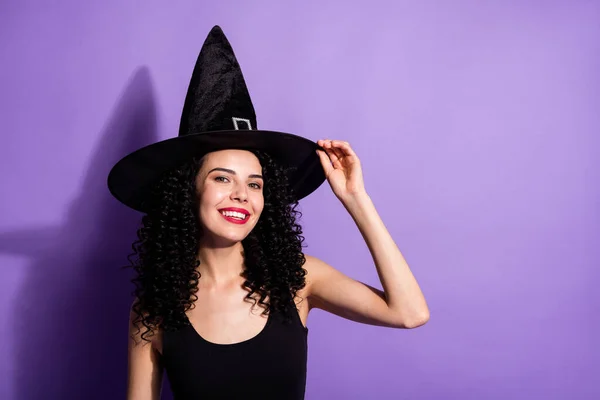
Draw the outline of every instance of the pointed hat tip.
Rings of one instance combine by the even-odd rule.
[[[224,35],[224,33],[222,29],[219,25],[214,25],[210,32],[211,36],[212,35],[216,34],[225,36]]]
[[[208,35],[207,36],[207,40],[211,38],[212,38],[213,41],[220,42],[228,42],[227,38],[222,29],[219,25],[215,25],[210,31]]]

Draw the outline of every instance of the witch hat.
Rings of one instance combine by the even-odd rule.
[[[210,32],[201,49],[194,68],[183,108],[178,136],[146,146],[127,155],[116,163],[108,175],[108,188],[113,196],[127,206],[142,212],[146,212],[144,204],[153,184],[167,171],[184,163],[193,157],[200,157],[210,152],[226,149],[260,150],[267,153],[288,170],[288,180],[297,200],[304,198],[317,189],[326,179],[316,151],[321,148],[313,141],[293,134],[273,131],[258,130],[254,108],[238,62],[231,46],[220,27],[216,25]]]

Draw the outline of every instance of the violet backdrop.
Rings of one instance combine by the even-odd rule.
[[[107,171],[117,159],[133,149],[176,134],[185,93],[199,48],[213,24],[221,25],[235,49],[257,111],[259,127],[296,133],[312,139],[337,138],[349,141],[362,159],[367,189],[423,289],[432,313],[428,324],[415,330],[395,330],[358,324],[317,310],[309,318],[308,399],[600,399],[600,387],[591,380],[600,376],[598,268],[600,261],[599,240],[600,1],[331,1],[327,2],[157,1],[8,1],[0,3],[0,128],[3,134],[0,149],[0,355],[0,399],[123,399],[126,384],[127,328],[131,272],[123,270],[140,216],[111,198],[106,188]],[[320,257],[353,278],[381,287],[370,254],[353,222],[326,184],[301,203],[308,253]]]

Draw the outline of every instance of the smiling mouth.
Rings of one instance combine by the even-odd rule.
[[[243,224],[247,222],[249,218],[249,215],[238,212],[232,211],[220,211],[220,213],[226,220],[230,222],[239,224]]]

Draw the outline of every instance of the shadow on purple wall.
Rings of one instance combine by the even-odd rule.
[[[125,398],[127,376],[127,335],[129,309],[132,299],[131,269],[123,269],[142,215],[117,202],[108,192],[106,181],[109,170],[118,159],[130,151],[157,140],[157,118],[153,87],[148,69],[143,66],[133,73],[104,128],[86,171],[82,171],[80,192],[73,200],[61,226],[0,233],[0,251],[31,257],[31,264],[23,286],[14,302],[12,355],[15,374],[15,398],[21,400],[112,399]]]

